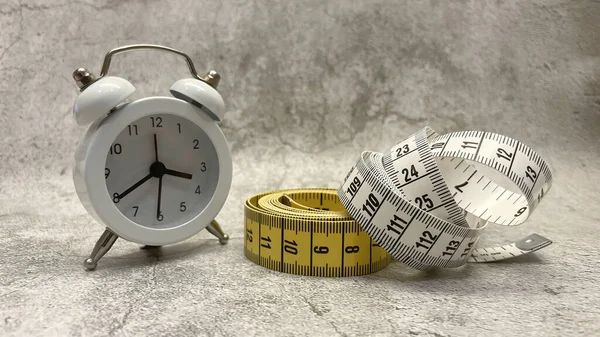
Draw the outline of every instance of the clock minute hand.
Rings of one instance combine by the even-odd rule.
[[[161,205],[162,187],[162,176],[159,177],[158,192],[157,213],[156,216],[158,221],[162,221],[161,218]]]
[[[154,176],[150,173],[139,181],[117,196],[118,199],[120,200],[136,189],[151,178]]]
[[[165,174],[182,178],[187,179],[192,179],[192,174],[186,173],[168,169],[166,169],[165,172]]]
[[[158,151],[157,136],[155,132],[153,136],[154,142],[154,148],[155,156],[155,160],[156,162],[160,161],[158,159]]]

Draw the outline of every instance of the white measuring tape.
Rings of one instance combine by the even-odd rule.
[[[439,136],[431,129],[426,127],[384,153],[364,152],[346,177],[337,194],[346,209],[370,237],[397,260],[416,269],[426,269],[433,266],[444,267],[457,267],[468,262],[484,262],[501,260],[529,253],[550,245],[551,241],[537,234],[533,234],[512,244],[489,248],[477,248],[477,243],[488,222],[508,226],[520,225],[529,217],[551,186],[552,176],[548,166],[542,158],[527,146],[513,139],[498,134],[475,131],[456,132]],[[487,166],[508,178],[518,187],[518,193],[505,189],[488,178],[466,160]]]

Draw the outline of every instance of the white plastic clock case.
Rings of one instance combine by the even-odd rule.
[[[74,179],[76,191],[84,207],[98,220],[120,237],[140,244],[158,246],[180,242],[196,234],[211,223],[223,206],[231,185],[232,175],[232,159],[226,139],[215,119],[221,117],[223,109],[214,109],[214,113],[209,114],[203,109],[177,98],[165,97],[149,97],[125,104],[104,119],[100,118],[91,125],[78,148],[75,156]],[[104,173],[105,164],[109,148],[118,134],[132,122],[154,114],[170,114],[182,117],[195,124],[203,130],[214,145],[219,163],[218,181],[214,194],[209,202],[201,212],[191,220],[176,227],[162,228],[151,228],[140,225],[130,220],[118,210],[107,190]],[[194,98],[193,91],[200,90],[204,96],[210,91],[201,90],[202,84],[190,85],[190,81],[180,80],[171,89],[179,89],[179,96],[184,89]],[[86,97],[95,102],[100,98],[106,99],[107,91],[100,88],[90,88],[86,89]],[[108,83],[119,86],[119,80]],[[80,102],[83,106],[87,102]]]

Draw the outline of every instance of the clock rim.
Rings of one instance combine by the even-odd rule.
[[[230,190],[232,179],[232,160],[229,146],[225,137],[215,120],[196,107],[179,99],[170,97],[146,97],[127,104],[103,119],[92,124],[81,145],[85,147],[85,153],[76,153],[76,170],[74,170],[74,178],[77,192],[86,209],[108,228],[120,237],[130,241],[146,245],[154,245],[158,246],[180,242],[185,240],[207,227],[222,209]],[[164,228],[151,228],[135,223],[124,215],[113,202],[106,185],[104,171],[109,148],[125,127],[135,121],[156,114],[168,114],[180,116],[193,123],[203,130],[209,138],[215,148],[219,165],[218,181],[214,192],[205,208],[190,220],[174,227]]]

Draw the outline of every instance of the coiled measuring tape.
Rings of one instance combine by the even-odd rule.
[[[488,248],[474,248],[488,222],[508,226],[518,225],[524,222],[534,210],[551,186],[552,176],[547,164],[540,156],[525,145],[513,139],[493,133],[473,131],[452,133],[439,136],[430,128],[424,128],[384,153],[364,152],[351,170],[338,192],[342,204],[367,233],[398,261],[417,269],[425,269],[433,266],[444,267],[457,267],[467,262],[485,262],[505,259],[539,250],[553,242],[537,234],[533,234],[512,244]],[[475,167],[469,164],[467,160],[485,165],[507,177],[517,186],[520,193],[512,192],[493,182]]]
[[[387,266],[391,259],[389,255],[363,231],[342,206],[334,189],[294,189],[275,191],[253,196],[245,201],[245,255],[253,262],[273,270],[300,275],[327,276],[356,276],[375,272]]]
[[[422,270],[431,267],[457,267],[469,262],[484,262],[501,260],[529,253],[550,245],[551,241],[538,234],[533,234],[512,244],[488,248],[478,248],[477,243],[488,223],[512,226],[521,224],[528,218],[552,185],[552,176],[548,166],[541,157],[525,145],[513,139],[493,133],[472,131],[452,133],[440,136],[429,128],[424,128],[384,153],[364,152],[344,180],[337,193],[327,189],[284,190],[256,195],[248,199],[245,206],[245,225],[246,229],[245,252],[248,258],[258,264],[274,270],[303,275],[332,276],[348,276],[365,274],[379,270],[387,265],[391,256],[411,267]],[[493,182],[467,161],[483,164],[507,177],[518,187],[518,192],[513,192]]]

